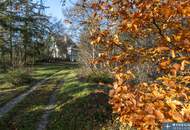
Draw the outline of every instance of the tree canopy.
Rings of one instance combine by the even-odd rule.
[[[120,121],[134,127],[142,129],[157,129],[161,128],[161,123],[166,122],[186,122],[190,121],[190,95],[189,91],[190,79],[189,75],[190,65],[190,18],[190,8],[188,0],[163,0],[149,0],[145,1],[139,0],[101,0],[87,4],[91,6],[86,6],[87,1],[84,1],[83,6],[93,10],[91,14],[85,22],[90,27],[94,26],[94,28],[90,28],[89,34],[91,35],[91,45],[102,49],[98,51],[99,55],[94,59],[90,62],[97,65],[104,63],[110,67],[115,78],[115,82],[111,91],[110,92],[110,103],[113,107],[113,111],[119,114],[120,118]]]

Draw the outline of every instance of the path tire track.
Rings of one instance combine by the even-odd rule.
[[[56,95],[59,89],[59,86],[63,84],[64,82],[65,81],[60,81],[55,87],[52,95],[51,95],[49,100],[49,104],[46,108],[44,113],[41,118],[41,120],[40,120],[38,125],[37,130],[46,130],[48,123],[48,119],[50,114],[54,111],[56,102]]]
[[[29,89],[31,90],[29,90],[24,93],[23,93],[16,97],[11,100],[4,105],[5,106],[0,107],[0,119],[7,113],[11,110],[20,102],[27,96],[31,93],[38,88],[42,86],[42,84],[46,83],[49,79],[53,78],[54,76],[60,72],[62,72],[60,71],[58,72],[57,72],[46,78],[36,84],[32,87]]]

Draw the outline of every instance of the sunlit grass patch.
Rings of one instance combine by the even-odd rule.
[[[52,81],[50,80],[41,87],[36,90],[27,97],[12,110],[0,120],[0,129],[5,130],[15,129],[22,130],[32,130],[36,129],[36,126],[38,122],[41,118],[42,114],[44,113],[45,109],[49,102],[49,98],[53,91],[56,83],[58,81]]]
[[[38,123],[41,118],[41,117],[46,110],[47,106],[49,106],[49,100],[55,89],[56,85],[58,85],[63,79],[67,73],[68,72],[66,68],[66,70],[64,70],[64,66],[62,70],[63,71],[61,71],[57,73],[50,79],[39,88],[33,92],[28,96],[14,108],[6,115],[1,119],[0,120],[0,130],[8,130],[12,129],[25,130],[32,130],[36,129]]]
[[[36,129],[38,123],[42,115],[45,111],[48,104],[49,99],[53,91],[54,86],[59,84],[61,80],[64,83],[59,85],[58,90],[56,94],[57,101],[55,105],[55,110],[51,114],[49,118],[48,130],[84,130],[82,129],[89,130],[99,130],[103,128],[110,121],[112,121],[112,113],[110,105],[108,103],[108,95],[104,90],[108,88],[100,87],[95,83],[86,81],[82,82],[78,79],[77,74],[77,69],[70,66],[71,67],[63,67],[63,70],[61,72],[57,73],[46,83],[42,85],[43,86],[31,94],[14,108],[13,110],[0,120],[0,129],[6,130],[18,128],[16,129],[21,130],[32,130]]]
[[[80,82],[77,77],[76,72],[75,70],[71,70],[69,74],[64,77],[65,82],[63,83],[65,84],[61,86],[59,93],[57,95],[57,106],[54,112],[51,114],[49,123],[48,130],[84,130],[82,129],[91,130],[98,129],[109,120],[111,119],[111,108],[109,104],[108,103],[108,98],[107,94],[105,94],[103,90],[104,88],[99,87],[97,84],[90,82]]]
[[[38,65],[33,67],[32,75],[35,79],[39,80],[51,75],[54,74],[54,73],[59,71],[63,69],[63,66],[59,65]]]
[[[10,88],[9,89],[7,88],[4,90],[0,90],[0,108],[2,106],[11,99],[22,93],[26,90],[27,86],[20,86],[22,87]]]
[[[63,65],[36,65],[35,67],[34,65],[32,69],[31,67],[31,73],[33,81],[24,85],[17,85],[17,86],[10,84],[12,83],[6,82],[5,76],[6,78],[7,73],[1,73],[0,76],[0,106],[4,105],[5,103],[9,101],[13,98],[26,91],[33,85],[43,79],[59,71],[64,69],[66,67]],[[60,74],[60,78],[62,75],[63,74]]]

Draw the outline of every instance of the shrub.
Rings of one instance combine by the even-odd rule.
[[[12,84],[16,86],[18,85],[22,85],[28,83],[32,81],[32,78],[28,71],[24,69],[25,70],[21,69],[14,69],[16,70],[12,70],[8,72],[5,78],[5,79],[7,82]]]
[[[92,21],[88,22],[92,25],[96,24],[96,28],[91,29],[91,43],[94,48],[102,48],[95,60],[93,57],[93,63],[96,65],[106,64],[114,66],[112,73],[114,73],[115,81],[113,87],[109,94],[110,98],[109,102],[112,106],[114,112],[118,114],[120,120],[123,124],[127,124],[140,130],[154,130],[161,129],[161,124],[164,122],[190,122],[190,88],[188,88],[190,79],[189,74],[185,75],[181,72],[188,71],[189,73],[190,57],[190,34],[187,30],[190,15],[188,2],[181,2],[173,0],[161,1],[157,0],[149,1],[132,1],[112,0],[108,2],[102,2],[102,4],[94,2],[91,7],[95,12]],[[104,29],[102,29],[102,25],[96,23],[101,23],[105,20],[110,24]],[[129,83],[132,79],[136,83]],[[112,23],[116,23],[114,28]],[[121,35],[125,33],[125,37]]]

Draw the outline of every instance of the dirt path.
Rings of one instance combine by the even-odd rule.
[[[64,82],[65,81],[60,81],[56,86],[54,89],[54,91],[49,100],[49,104],[46,108],[45,110],[46,110],[42,116],[37,128],[37,130],[46,130],[48,122],[48,118],[52,111],[53,112],[54,111],[56,102],[56,96],[58,89],[59,91],[59,86],[63,84]]]
[[[35,85],[29,90],[22,94],[14,98],[5,104],[4,106],[0,107],[0,118],[1,118],[13,108],[27,96],[31,93],[38,88],[47,81],[53,77],[55,76],[53,75],[55,75],[60,72],[61,71],[57,72],[50,76],[39,82]]]

